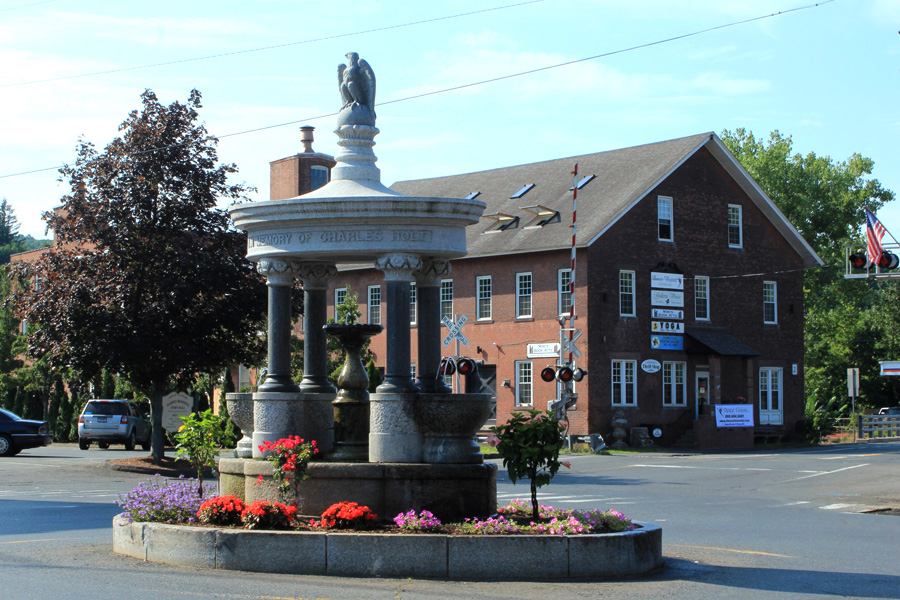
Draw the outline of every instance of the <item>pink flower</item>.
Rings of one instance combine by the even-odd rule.
[[[491,446],[492,447],[496,447],[500,444],[500,440],[495,434],[491,434],[487,437],[486,441],[487,445]]]

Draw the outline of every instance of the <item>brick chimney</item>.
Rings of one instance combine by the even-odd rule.
[[[314,139],[313,132],[315,128],[311,126],[300,126],[301,135],[300,139],[303,146],[302,152],[289,157],[270,162],[270,199],[274,200],[292,198],[307,193],[324,185],[330,180],[330,170],[337,163],[332,156],[315,152],[312,147]]]

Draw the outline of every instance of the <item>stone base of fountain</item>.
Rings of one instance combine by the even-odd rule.
[[[335,393],[283,392],[255,392],[253,397],[252,457],[262,457],[259,445],[267,441],[274,441],[291,436],[298,436],[306,440],[316,440],[322,455],[331,452],[333,444],[334,415],[332,403]]]
[[[468,517],[486,518],[497,511],[496,482],[498,467],[495,463],[473,464],[415,464],[312,462],[308,467],[309,478],[299,485],[298,512],[303,515],[318,516],[336,502],[351,501],[368,506],[383,520],[388,521],[401,512],[429,510],[445,522],[460,521]],[[219,495],[234,495],[248,503],[258,500],[279,500],[277,488],[272,478],[273,468],[271,463],[263,460],[222,458],[219,462]]]

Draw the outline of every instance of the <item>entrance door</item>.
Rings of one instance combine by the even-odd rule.
[[[709,400],[709,374],[708,370],[700,370],[698,369],[695,374],[695,420],[699,418],[700,405],[704,404],[708,406]]]
[[[760,414],[759,425],[781,425],[783,421],[782,368],[761,368],[759,372],[759,410]]]

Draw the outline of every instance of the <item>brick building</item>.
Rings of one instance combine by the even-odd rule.
[[[467,257],[455,260],[441,288],[441,314],[469,318],[462,331],[470,343],[460,352],[479,361],[479,377],[464,381],[468,392],[486,388],[496,395],[497,417],[502,423],[512,411],[528,407],[543,409],[558,396],[557,384],[541,381],[539,371],[557,360],[551,356],[560,340],[559,316],[569,311],[573,167],[578,162],[577,262],[574,301],[581,356],[576,361],[589,375],[576,384],[577,404],[569,413],[570,434],[600,433],[609,441],[614,413],[621,408],[629,427],[646,426],[664,446],[683,441],[699,447],[743,446],[753,442],[753,435],[790,436],[803,417],[803,269],[820,266],[822,261],[713,133],[704,134],[625,149],[460,175],[396,183],[392,189],[409,196],[476,197],[488,204],[481,222],[467,228]],[[332,285],[330,311],[348,286],[359,295],[363,322],[380,322],[385,309],[381,271],[344,265]],[[717,428],[710,409],[721,404],[752,404],[754,428]],[[370,346],[383,367],[385,338],[379,335]],[[273,200],[285,187],[273,162]],[[410,307],[411,322],[417,321],[414,290]],[[455,354],[452,343],[443,354]]]

